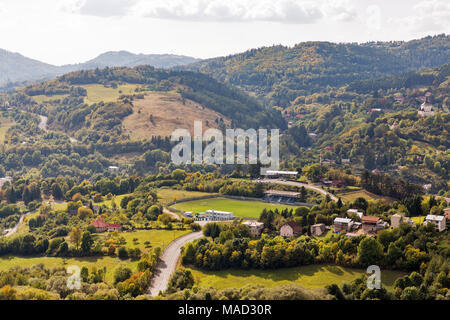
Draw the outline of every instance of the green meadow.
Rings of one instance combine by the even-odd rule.
[[[340,285],[347,282],[348,283],[366,273],[363,269],[354,269],[331,265],[310,265],[298,267],[288,268],[273,270],[261,270],[257,269],[249,270],[234,270],[206,271],[195,269],[190,269],[198,286],[202,288],[209,287],[213,287],[217,289],[234,288],[240,288],[250,284],[257,284],[266,287],[272,287],[291,283],[295,283],[311,289],[321,288],[334,283]],[[405,274],[401,272],[388,270],[381,270],[381,277],[382,284],[387,290],[392,290],[394,281]]]
[[[197,213],[212,209],[222,211],[233,212],[235,217],[251,217],[258,218],[263,210],[264,208],[274,210],[276,209],[281,210],[287,208],[296,208],[295,206],[281,205],[274,204],[256,201],[245,201],[223,198],[212,198],[210,199],[196,200],[177,204],[173,206],[175,209]]]

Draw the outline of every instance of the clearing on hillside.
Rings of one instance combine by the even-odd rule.
[[[152,136],[170,136],[175,129],[186,129],[193,133],[194,121],[201,120],[203,124],[203,130],[210,128],[217,128],[219,124],[215,121],[222,118],[228,126],[231,122],[223,115],[200,105],[190,100],[184,99],[177,93],[150,92],[145,94],[144,99],[137,99],[133,101],[133,113],[124,119],[123,124],[125,132],[129,134],[132,140],[148,139]]]

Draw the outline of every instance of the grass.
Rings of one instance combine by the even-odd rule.
[[[107,268],[106,281],[112,283],[114,275],[114,271],[120,266],[128,267],[133,271],[137,271],[137,265],[138,261],[122,260],[117,257],[106,256],[94,257],[73,258],[49,257],[28,257],[4,256],[0,258],[0,271],[8,270],[16,266],[26,267],[30,267],[37,264],[43,263],[46,267],[51,269],[55,267],[66,267],[70,265],[76,265],[80,267],[86,266],[90,271],[95,267],[98,269],[105,267]],[[153,248],[159,246],[163,249],[174,239],[190,232],[189,230],[180,231],[180,230],[173,231],[159,230],[149,230],[149,231],[123,232],[118,234],[124,237],[127,242],[125,246],[129,248],[139,247],[143,253],[151,248],[146,248],[144,242],[149,241]],[[106,236],[106,234],[99,234],[100,238]],[[134,238],[138,239],[137,243],[132,242]]]
[[[192,133],[195,120],[203,120],[204,130],[218,126],[216,120],[220,118],[224,119],[225,123],[229,125],[230,121],[222,115],[188,99],[183,99],[180,94],[173,92],[146,92],[144,99],[137,99],[133,101],[133,113],[123,119],[123,127],[125,132],[130,135],[131,140],[137,140],[146,139],[152,136],[171,136],[172,132],[180,127],[188,130]]]
[[[378,200],[382,199],[390,203],[394,201],[394,199],[387,197],[379,196],[369,192],[365,190],[358,190],[358,191],[342,193],[343,194],[336,194],[336,196],[341,198],[343,202],[354,202],[357,198],[361,197],[364,198],[369,201],[370,200]]]
[[[126,241],[126,248],[134,248],[138,247],[142,252],[147,252],[150,248],[146,248],[145,242],[149,241],[152,249],[153,248],[160,246],[164,250],[170,242],[182,236],[191,232],[190,230],[145,230],[147,231],[124,232],[119,233],[119,236],[123,237]],[[104,233],[99,235],[100,237],[104,237],[108,234]],[[132,241],[136,238],[139,240],[136,242]]]
[[[158,189],[157,194],[160,202],[164,205],[165,205],[176,200],[179,200],[187,198],[199,197],[211,195],[215,195],[212,193],[199,192],[182,190],[177,190],[166,188],[160,188],[162,189]]]
[[[48,101],[62,100],[70,95],[66,94],[61,94],[59,95],[53,95],[49,96],[45,95],[37,95],[32,97],[32,98],[36,103],[40,104],[45,102]]]
[[[415,224],[422,224],[424,221],[426,217],[427,216],[417,216],[415,217],[410,217],[411,220],[414,221]]]
[[[235,217],[251,217],[258,218],[264,208],[271,209],[276,209],[281,210],[285,208],[297,208],[292,206],[282,205],[273,204],[255,201],[247,201],[233,200],[225,198],[211,198],[213,199],[208,199],[191,201],[177,204],[173,206],[174,208],[185,211],[190,211],[195,213],[204,212],[207,210],[211,209],[223,211],[233,212]]]
[[[66,259],[58,257],[28,257],[4,256],[0,258],[0,271],[5,271],[17,266],[24,267],[30,267],[37,264],[43,263],[47,268],[64,267],[66,268],[70,265],[75,265],[81,268],[85,266],[91,271],[95,266],[98,270],[104,267],[107,267],[106,280],[109,283],[113,283],[114,271],[120,266],[128,267],[134,271],[136,271],[138,261],[122,260],[116,257],[111,257],[107,256],[97,257],[69,258]]]
[[[122,94],[126,95],[135,94],[135,89],[140,87],[136,85],[130,84],[119,85],[116,89],[112,88],[108,88],[100,84],[89,84],[91,85],[86,85],[80,86],[87,90],[87,96],[85,99],[85,103],[91,104],[101,102],[101,101],[106,102],[115,102]]]
[[[15,123],[9,119],[1,118],[0,119],[0,144],[4,144],[6,136],[7,131],[12,127]]]
[[[112,207],[113,199],[114,199],[116,204],[118,208],[120,208],[120,204],[122,199],[127,196],[132,195],[130,194],[125,194],[121,195],[118,195],[114,197],[114,198],[110,200],[106,200],[101,202],[93,203],[96,205],[100,205],[98,206],[104,205],[110,208]]]
[[[311,289],[323,288],[328,285],[335,283],[340,285],[346,282],[348,283],[366,273],[363,269],[354,269],[331,265],[310,265],[306,266],[273,270],[233,270],[211,271],[204,271],[196,269],[191,269],[195,280],[200,288],[213,287],[217,289],[234,288],[240,288],[249,284],[257,284],[266,287],[271,287],[291,283],[296,283]],[[386,270],[381,272],[381,280],[384,287],[388,290],[392,290],[394,281],[399,277],[403,276],[404,272]]]

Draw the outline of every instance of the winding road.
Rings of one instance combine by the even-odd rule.
[[[30,214],[35,212],[37,210],[34,210],[21,215],[19,220],[17,224],[7,232],[7,233],[3,236],[8,237],[12,235],[17,232],[21,223],[23,222],[24,218]]]
[[[202,237],[203,235],[202,231],[197,231],[199,232],[190,233],[179,238],[178,238],[170,243],[163,252],[157,265],[154,272],[152,281],[147,293],[153,296],[157,296],[161,290],[163,293],[167,288],[170,277],[175,270],[180,256],[180,249],[187,243],[193,241]]]
[[[283,185],[287,185],[300,187],[304,187],[307,189],[313,190],[326,196],[327,195],[334,201],[338,202],[338,198],[334,195],[328,192],[320,187],[303,183],[291,181],[287,181],[276,179],[262,179],[260,180],[253,180],[253,182],[258,183],[270,183]]]

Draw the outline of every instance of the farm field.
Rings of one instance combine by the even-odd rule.
[[[176,200],[179,200],[187,198],[199,197],[211,195],[214,195],[214,193],[198,192],[195,191],[177,190],[166,188],[160,188],[157,192],[158,197],[160,202],[164,205],[165,205]]]
[[[173,206],[176,209],[187,211],[191,211],[195,213],[203,212],[210,209],[233,212],[234,216],[243,218],[248,217],[258,218],[264,208],[281,210],[285,208],[296,208],[295,206],[281,205],[274,204],[255,201],[247,201],[235,200],[224,198],[211,198],[213,199],[196,200],[177,204]]]
[[[139,248],[143,252],[149,251],[149,249],[154,248],[159,246],[163,249],[172,241],[179,237],[180,237],[191,232],[191,230],[145,230],[147,231],[124,232],[118,233],[119,236],[125,238],[126,243],[125,247],[130,248]],[[146,248],[145,242],[149,240],[151,248]],[[102,233],[104,234],[99,234],[99,237],[106,237],[107,233]],[[132,240],[136,238],[139,241],[135,242]]]
[[[93,203],[96,205],[100,205],[98,206],[104,205],[110,208],[112,205],[113,201],[113,199],[116,204],[118,208],[120,208],[120,204],[122,199],[125,197],[131,195],[129,194],[125,194],[121,195],[118,195],[114,197],[114,198],[110,200],[107,200],[100,202]]]
[[[34,265],[42,263],[48,268],[62,267],[66,268],[70,265],[75,265],[81,268],[85,265],[90,271],[94,268],[101,269],[105,266],[107,270],[106,277],[106,282],[111,283],[113,282],[114,272],[119,266],[125,266],[130,268],[131,270],[136,271],[138,261],[122,260],[116,257],[111,257],[107,256],[97,257],[70,258],[50,257],[28,257],[8,256],[0,257],[0,271],[5,271],[17,266],[24,267],[30,267]]]
[[[336,194],[336,196],[341,198],[343,202],[354,202],[358,197],[362,197],[369,201],[370,200],[378,200],[382,199],[390,203],[394,201],[394,199],[387,197],[379,196],[369,192],[365,190],[358,190],[358,191],[342,193],[340,194]]]
[[[132,84],[128,84],[120,85],[116,88],[108,88],[103,85],[99,84],[89,84],[91,85],[86,85],[80,86],[87,90],[87,97],[85,97],[85,103],[91,104],[93,103],[97,103],[101,101],[106,102],[113,102],[117,100],[121,94],[128,95],[135,93],[135,89],[139,87],[139,86]]]
[[[106,256],[74,258],[48,257],[23,257],[7,255],[0,257],[0,271],[7,270],[16,266],[27,267],[42,263],[48,268],[61,267],[66,267],[70,265],[76,265],[80,267],[86,266],[90,271],[94,267],[98,269],[105,267],[107,268],[106,281],[110,283],[113,281],[114,271],[120,266],[124,266],[129,267],[132,271],[136,271],[138,261],[122,260],[117,257]],[[125,247],[130,248],[134,248],[139,247],[143,253],[147,252],[150,248],[145,248],[144,241],[150,241],[151,248],[159,246],[163,249],[174,239],[192,231],[189,230],[177,231],[155,230],[148,231],[124,232],[118,234],[124,237],[126,241]],[[138,242],[134,243],[133,239],[138,238]],[[107,234],[101,234],[98,236],[104,236]]]
[[[310,265],[298,267],[273,270],[234,270],[206,271],[195,269],[191,269],[195,280],[200,288],[213,287],[217,289],[234,288],[240,288],[250,284],[257,284],[266,287],[271,287],[291,283],[295,283],[311,289],[323,288],[327,285],[335,283],[340,285],[346,282],[348,283],[366,273],[363,269],[352,269],[339,266],[329,265]],[[384,287],[388,290],[392,290],[394,281],[399,277],[404,276],[404,273],[396,271],[385,271],[381,270],[381,280]]]
[[[4,144],[7,131],[12,127],[15,123],[9,119],[4,118],[0,118],[0,144]]]

